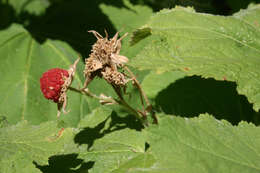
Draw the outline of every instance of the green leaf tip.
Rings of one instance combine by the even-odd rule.
[[[132,46],[134,45],[145,38],[151,35],[151,28],[147,27],[143,27],[143,28],[138,29],[134,31],[131,37],[130,44]]]

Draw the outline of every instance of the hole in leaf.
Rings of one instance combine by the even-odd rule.
[[[44,173],[55,173],[59,172],[66,173],[78,173],[85,172],[87,173],[89,169],[91,169],[94,165],[95,162],[91,161],[87,162],[83,162],[83,160],[81,159],[77,159],[78,154],[70,154],[66,155],[55,155],[50,157],[48,163],[50,164],[46,165],[40,165],[36,162],[34,160],[33,164]]]
[[[236,88],[237,86],[235,82],[223,81],[218,81],[211,78],[209,79],[205,79],[198,76],[193,76],[191,77],[186,77],[182,79],[178,80],[174,83],[170,84],[167,88],[161,91],[157,96],[155,100],[156,108],[166,113],[184,117],[194,117],[200,114],[204,113],[208,113],[212,115],[218,119],[224,119],[228,121],[234,125],[236,125],[242,120],[253,123],[257,125],[259,124],[259,114],[253,110],[252,106],[244,95],[238,95]]]

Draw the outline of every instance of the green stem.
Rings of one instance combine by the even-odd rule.
[[[114,90],[118,96],[120,100],[119,103],[121,103],[120,105],[124,106],[126,108],[135,115],[136,118],[140,120],[143,124],[143,125],[147,126],[148,124],[146,122],[146,118],[145,116],[141,116],[138,112],[139,111],[137,111],[128,104],[124,99],[121,93],[121,92],[120,88],[117,87],[113,85],[112,86]]]
[[[117,89],[113,87],[115,91],[119,98],[119,100],[108,97],[107,96],[105,101],[108,103],[114,103],[118,104],[122,106],[131,112],[137,119],[141,120],[141,122],[145,125],[147,125],[147,123],[145,123],[144,118],[133,108],[125,101],[121,94]],[[98,99],[100,102],[104,102],[104,98],[102,97],[97,96],[89,91],[89,90],[86,89],[82,90],[71,87],[68,87],[69,90],[76,92],[80,94],[86,95],[92,98]]]
[[[141,102],[144,107],[143,101],[143,97],[144,98],[146,105],[146,107],[144,111],[143,109],[143,113],[146,117],[148,111],[151,114],[153,121],[154,124],[158,124],[158,119],[156,115],[153,111],[152,105],[150,103],[147,96],[146,95],[141,86],[139,82],[133,72],[126,66],[124,66],[124,69],[129,73],[131,77],[134,82],[135,85],[139,91],[140,96],[141,98]]]
[[[86,95],[93,98],[100,99],[100,97],[99,97],[87,90],[86,89],[82,90],[71,87],[68,87],[69,90],[82,94]]]
[[[130,69],[126,66],[123,67],[128,71],[128,72],[134,81],[136,85],[136,86],[138,89],[140,93],[143,97],[145,101],[147,106],[150,106],[151,105],[148,99],[148,98],[145,93],[142,89],[142,88],[139,82],[136,78],[136,77]]]

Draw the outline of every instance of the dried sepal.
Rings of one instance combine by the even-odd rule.
[[[102,69],[103,65],[102,64],[99,60],[92,58],[88,58],[87,60],[86,58],[86,63],[85,74],[90,74],[92,72],[96,71],[100,69]]]
[[[114,65],[115,63],[117,67],[121,67],[128,62],[128,58],[124,56],[117,54],[112,54],[111,57],[111,61],[113,61]]]
[[[66,111],[67,101],[67,91],[70,86],[72,82],[76,71],[76,67],[80,59],[79,57],[70,67],[67,71],[68,71],[69,76],[68,77],[64,76],[64,84],[62,85],[61,92],[58,103],[57,102],[58,110],[57,116],[59,117],[61,112],[61,109],[64,114],[65,114],[69,112],[70,111]]]

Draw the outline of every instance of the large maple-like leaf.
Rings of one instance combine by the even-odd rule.
[[[68,69],[70,65],[76,60],[78,55],[65,43],[58,41],[49,40],[42,44],[38,43],[24,28],[19,25],[13,25],[6,30],[0,31],[1,40],[0,41],[0,74],[2,82],[0,88],[0,115],[6,117],[8,122],[13,123],[19,122],[21,120],[27,120],[35,125],[45,121],[56,119],[57,109],[57,105],[51,101],[46,100],[40,90],[40,84],[39,79],[44,72],[52,68],[61,68]],[[68,106],[71,111],[67,116],[62,116],[62,119],[70,126],[75,126],[80,119],[88,110],[86,98],[76,94],[72,94],[69,91],[69,101]],[[83,63],[79,62],[78,69],[73,86],[77,87],[82,86],[83,80]]]
[[[199,117],[189,119],[185,118],[163,115],[159,121],[159,126],[153,125],[147,129],[148,142],[151,147],[148,151],[149,153],[153,154],[157,162],[153,167],[143,172],[158,172],[170,173],[177,172],[181,173],[196,172],[232,172],[256,173],[260,171],[259,161],[260,163],[260,149],[259,145],[260,139],[260,128],[242,121],[238,126],[233,126],[226,121],[219,121],[208,115],[202,115]]]
[[[95,163],[93,167],[89,172],[124,172],[130,168],[135,167],[150,167],[155,161],[153,157],[149,154],[145,152],[145,138],[141,131],[141,124],[135,120],[134,116],[126,117],[120,117],[113,112],[109,109],[105,109],[100,107],[94,111],[89,115],[81,121],[79,125],[81,129],[79,133],[75,137],[75,142],[81,145],[80,148],[79,158],[81,158],[87,161],[94,161]],[[146,164],[145,160],[151,161]]]
[[[150,29],[150,34],[154,39],[146,46],[143,51],[136,56],[132,61],[132,65],[141,69],[150,69],[161,72],[172,70],[180,70],[186,72],[187,75],[199,75],[206,78],[212,77],[218,80],[225,80],[237,82],[237,89],[240,94],[246,95],[249,101],[254,104],[254,108],[257,112],[260,107],[260,62],[260,41],[260,31],[259,27],[260,9],[260,5],[255,5],[246,10],[243,10],[232,16],[227,17],[200,13],[196,13],[192,9],[179,7],[171,10],[166,9],[161,11],[153,16],[143,29],[139,29],[135,34],[133,41],[138,42],[138,36]]]
[[[42,164],[47,164],[48,158],[54,155],[66,154],[67,153],[72,153],[76,151],[76,146],[73,141],[73,130],[68,128],[66,129],[57,128],[57,122],[49,122],[36,126],[32,126],[25,122],[21,122],[16,125],[11,126],[0,129],[0,145],[1,143],[0,152],[0,173],[30,172],[34,172],[38,171],[33,163]]]

